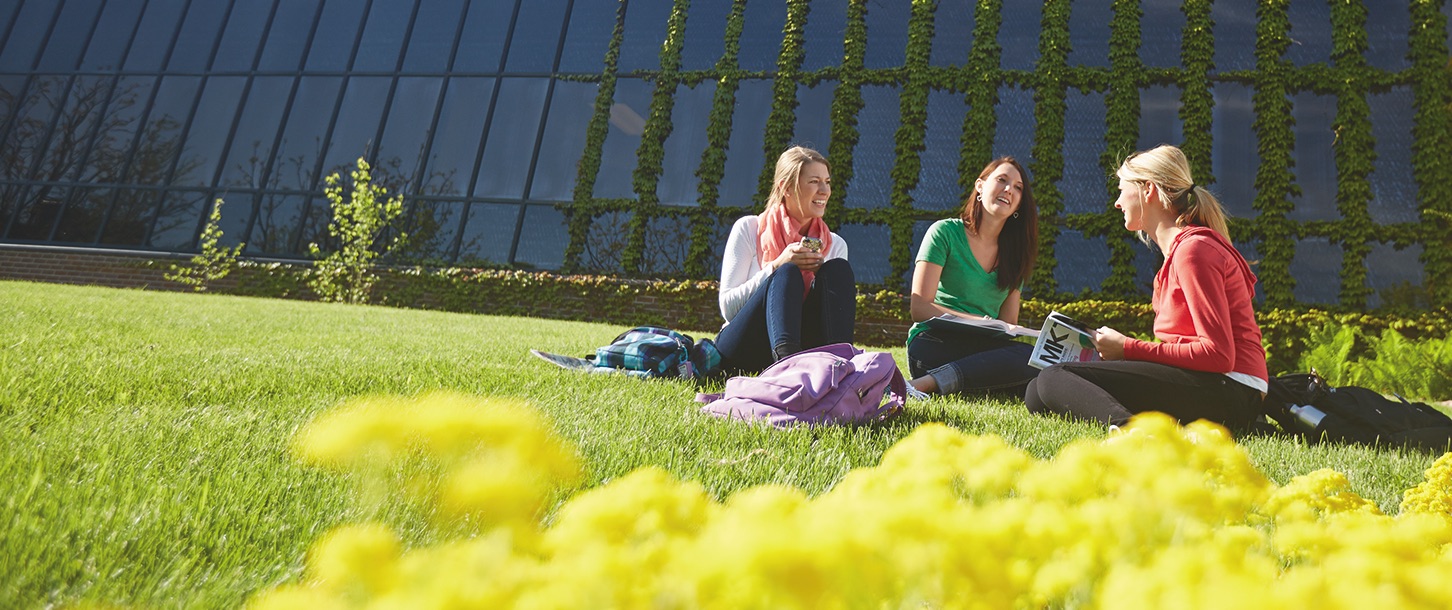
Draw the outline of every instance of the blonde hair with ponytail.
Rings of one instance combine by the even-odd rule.
[[[794,146],[783,152],[778,159],[775,168],[773,187],[767,203],[767,208],[784,203],[789,188],[794,198],[799,198],[799,180],[804,166],[812,162],[821,163],[825,166],[829,166],[825,157],[815,150],[800,146]]]
[[[1137,183],[1153,183],[1160,189],[1162,204],[1177,214],[1176,225],[1181,227],[1195,225],[1208,227],[1230,240],[1228,229],[1228,216],[1219,202],[1208,190],[1194,183],[1187,158],[1179,148],[1169,145],[1162,145],[1150,150],[1135,153],[1126,158],[1115,174],[1121,180]],[[1148,237],[1141,232],[1141,239],[1148,243]]]

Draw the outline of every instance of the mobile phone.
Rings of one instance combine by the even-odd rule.
[[[801,239],[801,244],[803,248],[816,252],[821,252],[823,245],[821,238],[810,236],[806,236]]]

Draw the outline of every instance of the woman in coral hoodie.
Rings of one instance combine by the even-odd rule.
[[[1200,418],[1239,428],[1258,417],[1268,378],[1261,332],[1251,305],[1256,278],[1229,239],[1225,211],[1207,190],[1194,184],[1186,157],[1178,148],[1166,145],[1128,156],[1117,172],[1120,194],[1113,206],[1124,214],[1125,229],[1140,232],[1142,240],[1155,244],[1166,257],[1155,278],[1153,296],[1155,343],[1134,339],[1108,328],[1099,328],[1092,337],[1104,361],[1055,365],[1044,370],[1027,388],[1024,401],[1031,412],[1064,414],[1120,426],[1136,413],[1153,410],[1166,413],[1186,423]]]

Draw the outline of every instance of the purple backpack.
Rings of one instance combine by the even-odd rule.
[[[723,394],[698,394],[697,401],[705,404],[701,411],[722,417],[749,420],[764,419],[775,427],[800,422],[809,424],[862,423],[885,419],[901,411],[906,395],[906,383],[891,354],[883,352],[865,352],[846,342],[803,351],[776,362],[756,377],[737,376],[727,380]]]

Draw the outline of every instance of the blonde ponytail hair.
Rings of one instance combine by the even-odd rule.
[[[1208,227],[1230,240],[1228,228],[1228,216],[1219,202],[1208,190],[1195,184],[1192,177],[1188,161],[1180,149],[1170,145],[1162,145],[1150,150],[1135,153],[1126,158],[1115,174],[1121,180],[1138,183],[1153,183],[1160,189],[1162,202],[1177,215],[1176,225],[1181,227],[1194,225]]]
[[[799,198],[799,181],[803,167],[810,162],[818,162],[828,166],[826,158],[815,150],[799,146],[795,146],[786,150],[779,156],[775,168],[772,190],[767,203],[767,209],[783,203],[788,189],[791,189],[792,195]]]

